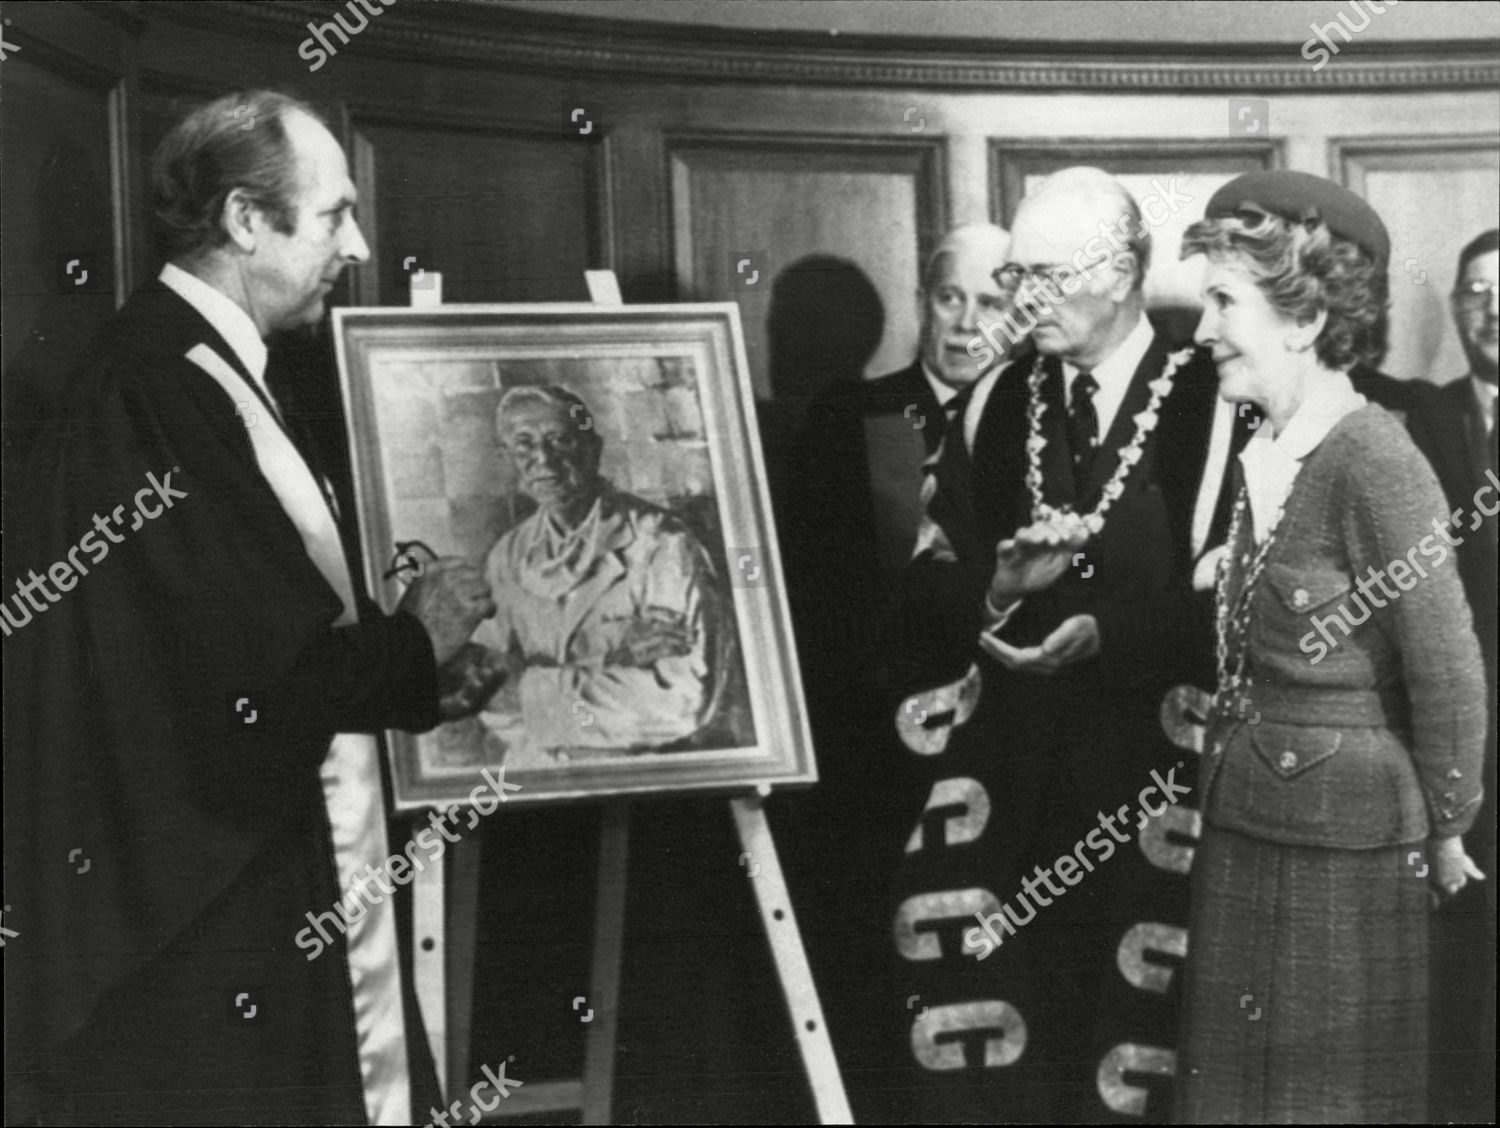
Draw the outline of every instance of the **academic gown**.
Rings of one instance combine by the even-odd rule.
[[[339,896],[320,769],[335,733],[428,729],[436,723],[436,675],[426,630],[408,613],[386,616],[360,591],[358,624],[334,628],[343,608],[257,465],[242,413],[268,411],[261,403],[237,404],[184,354],[201,343],[238,366],[231,348],[191,306],[169,290],[139,291],[118,313],[69,387],[68,407],[37,440],[25,480],[11,482],[6,517],[6,623],[5,840],[6,926],[7,1110],[65,1124],[365,1123],[365,1114],[343,936],[317,958],[293,941],[311,913],[332,909]],[[431,1066],[408,976],[403,976],[415,1105],[431,1094]],[[26,619],[15,586],[30,570],[57,578]]]

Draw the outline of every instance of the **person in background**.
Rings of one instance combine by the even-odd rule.
[[[1247,173],[1221,188],[1184,238],[1182,255],[1207,257],[1198,341],[1213,351],[1223,399],[1257,404],[1266,419],[1240,456],[1242,481],[1216,594],[1218,677],[1202,772],[1203,829],[1195,849],[1176,1113],[1178,1123],[1415,1122],[1427,1118],[1428,914],[1432,894],[1450,898],[1481,877],[1461,839],[1479,812],[1485,715],[1483,667],[1459,579],[1432,524],[1446,511],[1435,475],[1398,422],[1354,390],[1347,373],[1357,358],[1375,356],[1385,339],[1389,238],[1376,212],[1352,192],[1309,173]]]
[[[1470,369],[1425,399],[1408,421],[1415,441],[1434,467],[1452,512],[1463,514],[1454,531],[1458,568],[1472,612],[1488,679],[1488,726],[1483,775],[1485,798],[1478,817],[1464,839],[1466,850],[1486,874],[1493,874],[1496,861],[1496,776],[1497,504],[1496,404],[1500,341],[1500,231],[1492,227],[1468,243],[1460,253],[1451,309]],[[1495,1107],[1495,1050],[1496,882],[1467,887],[1435,915],[1433,935],[1431,1119],[1438,1122],[1492,1120]]]

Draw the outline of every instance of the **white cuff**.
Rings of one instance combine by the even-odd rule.
[[[987,592],[983,604],[982,618],[985,625],[984,630],[988,633],[996,633],[1007,624],[1022,605],[1023,599],[1015,599],[1003,610],[995,608]]]
[[[1222,544],[1204,553],[1199,559],[1193,570],[1192,584],[1194,592],[1214,590],[1220,562],[1229,551],[1228,544]]]

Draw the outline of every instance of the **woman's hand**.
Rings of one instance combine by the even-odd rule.
[[[1485,876],[1465,852],[1460,835],[1429,840],[1429,853],[1435,863],[1432,868],[1431,881],[1439,895],[1450,897],[1457,895],[1467,884],[1469,880],[1484,880]]]

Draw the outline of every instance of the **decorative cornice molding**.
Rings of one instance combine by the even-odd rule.
[[[410,0],[382,10],[346,49],[423,60],[437,65],[503,67],[566,76],[937,88],[1213,92],[1353,91],[1500,87],[1500,42],[1493,39],[1355,43],[1316,71],[1295,46],[1275,44],[1162,44],[890,38],[653,25],[630,21],[539,14],[467,0]],[[329,20],[346,5],[272,0],[165,0],[147,7],[144,18],[223,30],[276,32]]]

